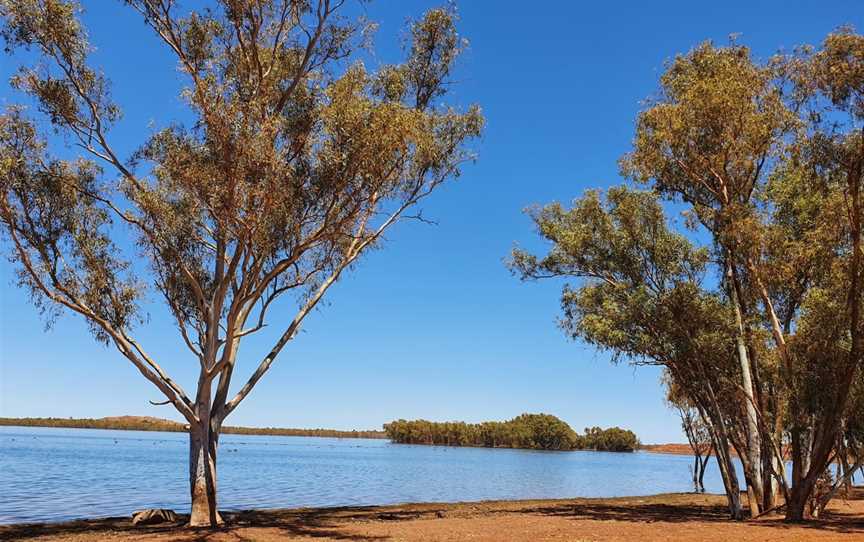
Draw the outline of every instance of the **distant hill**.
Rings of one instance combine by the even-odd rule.
[[[85,418],[81,419],[71,418],[8,418],[0,417],[0,426],[54,427],[121,430],[186,432],[186,425],[170,420],[148,416],[114,416],[95,419]],[[271,427],[263,428],[224,426],[221,432],[225,434],[235,434],[291,436],[347,438],[371,438],[380,439],[387,438],[384,432],[372,430],[365,431],[347,431],[328,429],[275,428]]]

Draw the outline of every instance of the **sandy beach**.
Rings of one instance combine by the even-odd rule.
[[[722,540],[755,541],[841,541],[864,540],[864,488],[857,488],[849,498],[833,500],[827,517],[820,521],[793,525],[783,522],[781,515],[770,515],[754,520],[736,522],[727,520],[723,497],[718,495],[676,494],[608,499],[587,499],[508,501],[446,504],[414,504],[374,507],[355,507],[251,511],[226,514],[227,527],[215,531],[184,528],[182,523],[147,527],[134,527],[128,518],[89,520],[52,524],[13,525],[0,527],[0,539],[46,542],[123,541],[231,542],[238,541],[439,541],[580,541],[589,542],[636,540],[641,542],[678,541],[704,542]]]

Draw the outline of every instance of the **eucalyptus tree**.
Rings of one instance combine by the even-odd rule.
[[[97,340],[117,348],[189,423],[191,525],[215,525],[221,521],[216,504],[216,461],[220,427],[265,374],[331,286],[398,221],[420,217],[411,210],[472,157],[464,144],[481,132],[483,120],[477,106],[460,111],[443,105],[453,65],[464,45],[455,28],[452,10],[434,8],[409,26],[404,62],[369,72],[357,58],[369,27],[340,14],[345,0],[218,0],[201,10],[186,11],[174,0],[126,0],[174,57],[185,85],[181,96],[193,121],[151,131],[142,126],[140,149],[126,160],[112,144],[112,130],[120,116],[120,107],[111,100],[108,80],[90,59],[92,49],[79,17],[80,7],[71,0],[0,0],[2,31],[8,51],[28,50],[11,85],[25,94],[37,113],[21,105],[10,105],[0,118],[0,214],[5,243],[21,284],[51,314],[62,308],[83,316]],[[198,370],[197,388],[189,395],[135,336],[135,328],[143,322],[139,300],[150,289],[160,293]],[[271,321],[282,333],[241,386],[232,386],[241,341],[268,325],[268,311],[279,299],[296,299],[297,311],[289,321]],[[60,132],[78,155],[72,159],[49,143],[49,130]],[[132,265],[141,257],[148,265]]]
[[[667,390],[666,403],[677,411],[681,420],[681,427],[686,437],[694,457],[694,463],[692,469],[692,476],[695,492],[705,492],[704,477],[711,456],[714,449],[714,440],[711,435],[710,426],[703,418],[701,411],[690,397],[691,392],[687,392],[676,382],[667,368],[661,379]]]
[[[702,285],[709,261],[708,250],[695,247],[683,236],[670,230],[661,205],[654,194],[621,186],[610,188],[604,198],[598,191],[589,191],[568,209],[557,203],[531,210],[531,215],[540,235],[552,243],[548,253],[540,257],[518,248],[514,249],[509,265],[523,280],[562,278],[578,281],[564,285],[561,301],[563,315],[559,324],[566,334],[613,353],[615,360],[626,359],[632,363],[664,366],[694,403],[709,426],[732,517],[742,518],[739,484],[733,462],[733,449],[743,451],[745,429],[735,423],[740,420],[737,383],[740,379],[733,354],[736,334],[732,322],[731,309],[722,297],[704,290]]]
[[[661,96],[638,117],[634,151],[623,160],[625,172],[637,181],[648,183],[657,191],[690,204],[692,213],[710,233],[724,267],[725,283],[735,314],[744,398],[748,419],[748,446],[743,461],[749,489],[763,509],[772,508],[778,489],[784,493],[789,520],[803,519],[806,506],[822,499],[816,491],[832,458],[836,458],[855,378],[862,366],[862,259],[861,236],[864,98],[864,39],[847,28],[829,35],[818,51],[806,47],[798,55],[760,64],[751,60],[748,49],[735,45],[719,48],[706,44],[675,60],[661,79]],[[787,427],[792,457],[791,481],[785,476],[781,441]],[[770,340],[762,339],[763,328]]]
[[[622,171],[629,179],[650,187],[657,195],[687,204],[688,225],[708,234],[712,256],[694,266],[694,248],[677,248],[653,204],[625,205],[622,188],[610,190],[605,208],[595,193],[585,196],[569,212],[554,204],[533,215],[541,234],[554,244],[543,259],[516,250],[512,265],[525,278],[573,275],[583,281],[577,289],[564,288],[564,327],[569,333],[635,361],[663,364],[684,396],[696,407],[711,433],[733,514],[737,516],[728,458],[730,445],[742,459],[752,515],[776,508],[781,494],[789,521],[817,514],[856,471],[860,454],[860,385],[864,363],[864,250],[862,243],[864,171],[864,37],[847,28],[828,35],[820,48],[806,48],[759,63],[741,46],[716,47],[708,42],[673,60],[660,80],[660,92],[638,116],[633,151],[621,159]],[[717,276],[720,292],[706,291],[696,278],[711,271]],[[792,473],[786,474],[787,449],[791,453]]]
[[[753,358],[752,301],[745,291],[750,261],[743,257],[743,232],[756,214],[755,198],[766,179],[772,162],[781,153],[784,136],[796,127],[798,119],[787,107],[775,84],[775,70],[752,61],[748,48],[734,44],[723,48],[704,43],[687,54],[676,57],[661,77],[659,94],[638,117],[633,151],[622,160],[624,173],[641,183],[648,183],[661,194],[684,201],[691,206],[693,216],[711,233],[723,266],[724,281],[738,328],[736,346],[740,366],[742,401],[747,413],[747,447],[743,462],[753,515],[758,514],[761,506],[770,507],[773,503],[773,491],[766,490],[766,475],[763,471],[763,432],[760,428],[760,368]]]
[[[777,168],[768,189],[771,212],[769,225],[757,231],[753,260],[761,257],[767,278],[763,293],[766,317],[772,329],[789,393],[789,433],[793,467],[786,516],[797,521],[823,508],[833,489],[820,496],[817,489],[830,463],[837,460],[841,465],[855,453],[854,436],[861,412],[856,396],[864,365],[864,249],[862,231],[864,216],[864,37],[845,27],[827,36],[820,49],[804,48],[796,56],[778,59],[791,88],[788,94],[791,106],[799,110],[804,127],[789,144],[783,161]],[[842,485],[855,469],[847,469],[835,485]]]

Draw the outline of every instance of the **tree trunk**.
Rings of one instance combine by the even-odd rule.
[[[216,452],[218,437],[210,431],[209,421],[198,424],[190,425],[190,446],[189,467],[191,502],[190,527],[197,527],[208,526],[213,528],[223,522],[217,508],[216,473]]]
[[[802,483],[794,486],[791,488],[789,501],[786,507],[786,513],[785,520],[792,522],[800,522],[809,519],[807,504],[813,489],[812,484],[807,487]]]
[[[727,499],[731,518],[738,520],[743,519],[743,512],[740,497],[740,489],[734,468],[734,464],[731,459],[728,448],[717,447],[717,453],[716,458],[726,492]]]
[[[714,451],[714,446],[712,445],[702,460],[701,464],[699,468],[698,485],[698,491],[703,493],[705,492],[704,479],[705,473],[711,456]]]
[[[774,429],[773,442],[770,443],[774,452],[772,455],[772,469],[773,473],[771,486],[773,494],[772,503],[772,507],[777,506],[785,497],[788,493],[788,486],[789,480],[787,476],[783,446],[783,441],[784,425],[782,416],[780,415],[779,398],[780,393],[775,389],[773,394],[774,404],[772,409],[775,417],[775,425]]]
[[[761,465],[762,458],[761,445],[761,435],[759,431],[755,397],[752,376],[750,360],[746,344],[747,335],[745,327],[737,277],[732,259],[732,254],[730,250],[727,254],[727,276],[731,302],[733,306],[737,329],[736,338],[736,343],[742,375],[742,386],[745,396],[745,403],[747,438],[747,455],[745,468],[751,512],[754,517],[760,513],[763,497],[763,481]]]
[[[709,382],[708,387],[709,399],[712,411],[704,410],[700,407],[700,412],[705,420],[710,420],[709,429],[714,444],[713,446],[716,453],[716,458],[726,493],[731,518],[738,520],[744,518],[740,498],[740,487],[729,450],[729,443],[725,423],[720,412],[713,390]]]
[[[699,469],[702,464],[702,456],[697,454],[693,454],[693,491],[699,494]]]

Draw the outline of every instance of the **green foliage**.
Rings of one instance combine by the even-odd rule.
[[[661,205],[654,194],[622,187],[612,187],[604,199],[598,191],[589,191],[566,211],[557,202],[532,213],[537,229],[553,245],[547,256],[538,258],[519,249],[514,250],[510,266],[524,281],[559,276],[583,280],[579,285],[565,285],[561,300],[563,315],[561,326],[570,335],[636,361],[648,363],[708,356],[707,350],[719,344],[731,344],[731,327],[724,323],[725,314],[722,300],[701,290],[700,284],[708,262],[707,250],[694,248],[685,237],[669,230]],[[694,334],[703,335],[700,342],[691,341]]]
[[[600,451],[621,452],[632,452],[640,447],[640,442],[636,435],[631,431],[616,427],[605,429],[596,426],[591,428],[585,428],[585,433],[577,438],[576,448]]]
[[[596,427],[586,430],[586,435],[578,435],[566,423],[554,416],[546,414],[524,414],[504,422],[483,422],[475,425],[462,422],[433,422],[425,420],[397,420],[384,425],[385,434],[395,443],[458,446],[514,448],[549,450],[565,450],[588,449],[604,451],[633,451],[639,447],[639,441],[633,432],[615,427],[605,430]]]
[[[692,206],[692,213],[710,230],[721,236],[722,244],[731,241],[722,237],[730,221],[744,219],[752,210],[751,197],[760,182],[765,178],[767,161],[782,152],[782,137],[798,126],[799,120],[786,106],[774,82],[775,70],[768,66],[760,66],[752,60],[749,49],[735,44],[719,48],[707,41],[685,55],[677,56],[661,77],[659,94],[637,118],[633,150],[621,160],[622,173],[640,183],[650,183],[657,192],[673,198],[679,198]]]

